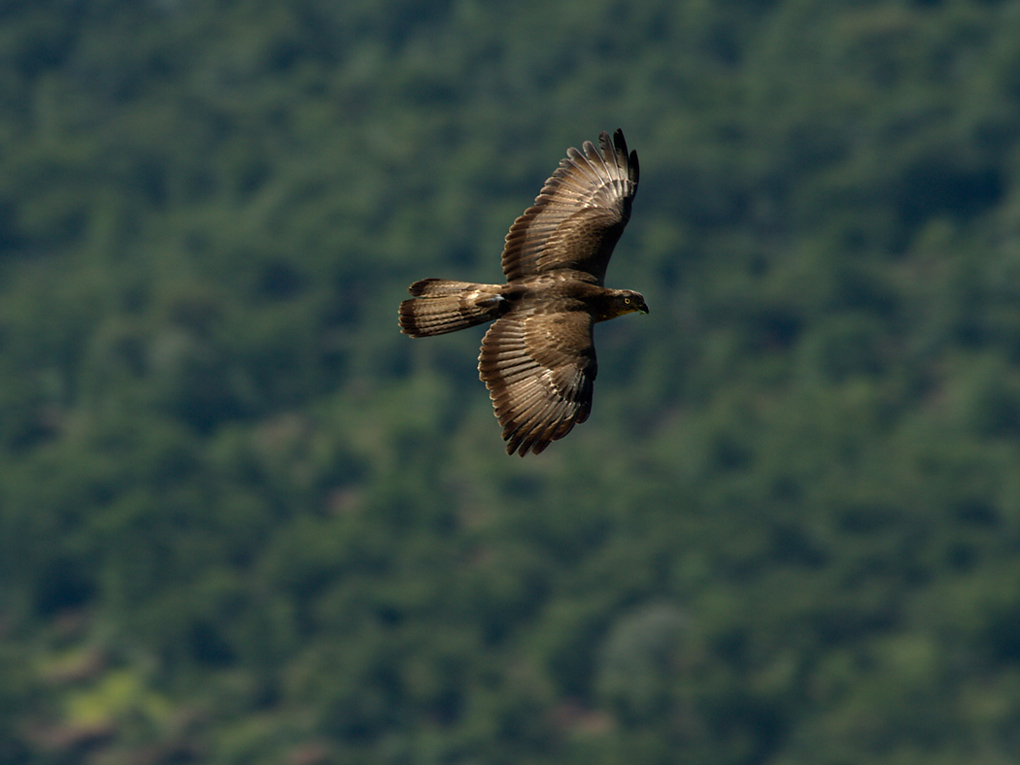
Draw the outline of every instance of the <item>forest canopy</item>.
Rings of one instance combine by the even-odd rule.
[[[1020,760],[1020,16],[1016,3],[980,1],[560,2],[257,0],[9,0],[0,7],[0,702],[0,761],[14,765],[166,763],[619,763],[989,765]],[[535,458],[508,460],[475,366],[480,330],[417,342],[399,334],[395,309],[414,278],[497,281],[503,236],[569,147],[621,126],[641,159],[641,185],[606,283],[643,292],[652,313],[598,326],[599,373],[591,419]]]

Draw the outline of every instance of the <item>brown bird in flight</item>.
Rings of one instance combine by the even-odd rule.
[[[436,335],[495,320],[484,336],[479,357],[478,371],[490,394],[508,454],[540,453],[551,442],[561,438],[589,417],[597,365],[593,337],[593,324],[633,312],[649,313],[643,296],[635,291],[605,288],[604,278],[608,262],[628,220],[639,177],[638,153],[629,152],[621,129],[611,139],[605,131],[599,136],[600,151],[590,142],[584,142],[581,152],[571,147],[530,208],[514,221],[505,239],[501,265],[508,283],[496,285],[427,278],[408,287],[413,298],[400,303],[399,321],[402,332],[415,338]]]

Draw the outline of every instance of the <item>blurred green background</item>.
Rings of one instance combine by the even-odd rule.
[[[740,765],[999,765],[1020,761],[1020,3],[970,0],[857,2],[360,0],[7,0],[0,4],[0,760],[7,765],[633,763]],[[475,362],[481,329],[419,342],[398,334],[395,310],[411,280],[430,276],[497,281],[503,236],[569,147],[621,126],[641,158],[642,183],[607,283],[644,292],[652,313],[598,326],[600,372],[592,419],[538,457],[507,458]]]

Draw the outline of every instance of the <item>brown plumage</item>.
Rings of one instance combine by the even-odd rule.
[[[617,130],[612,139],[604,132],[599,136],[600,151],[587,141],[580,151],[571,147],[530,208],[517,218],[507,235],[501,261],[507,284],[489,285],[430,278],[413,283],[408,291],[415,298],[401,302],[399,317],[401,330],[414,338],[440,334],[495,320],[483,338],[478,366],[481,380],[487,385],[509,454],[541,453],[551,441],[561,438],[590,415],[597,366],[593,337],[593,324],[635,311],[649,312],[639,292],[604,288],[604,276],[611,254],[628,220],[639,177],[637,152],[628,153],[622,130]]]

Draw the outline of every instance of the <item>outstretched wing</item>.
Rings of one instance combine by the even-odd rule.
[[[631,202],[638,186],[639,169],[636,151],[628,154],[623,132],[618,129],[611,140],[605,131],[599,136],[600,152],[589,142],[584,142],[581,152],[571,147],[554,173],[545,183],[533,206],[517,218],[506,237],[501,266],[508,281],[560,269],[573,269],[591,274],[602,285],[610,256],[630,216]]]
[[[479,374],[489,390],[497,418],[502,426],[508,455],[518,451],[522,457],[529,451],[540,453],[551,441],[563,438],[576,424],[586,420],[591,410],[593,383],[598,371],[592,333],[593,319],[587,312],[576,310],[558,311],[547,305],[522,308],[499,319],[490,327],[483,339],[479,359]]]

